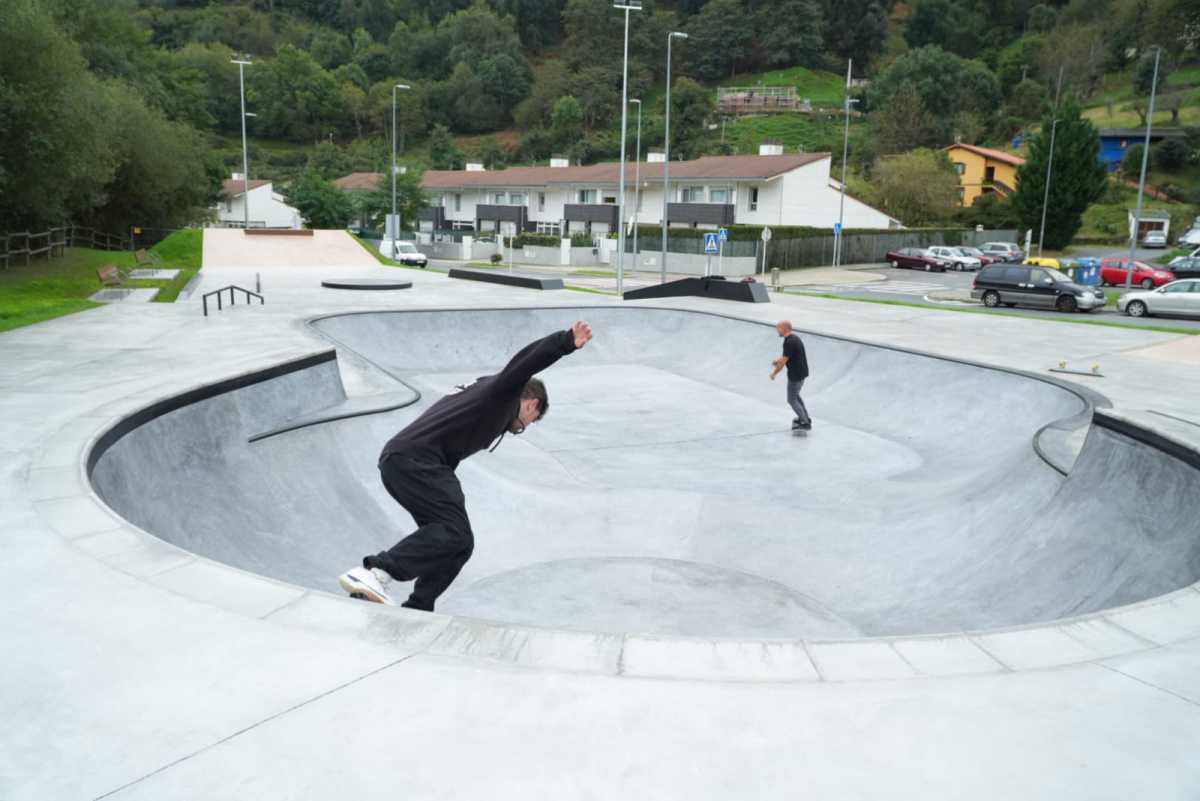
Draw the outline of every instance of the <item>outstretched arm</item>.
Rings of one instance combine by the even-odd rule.
[[[770,375],[770,379],[774,380],[777,375],[786,367],[789,359],[785,356],[781,356],[772,362],[774,368]]]
[[[497,388],[505,389],[522,386],[533,376],[552,365],[564,356],[582,347],[590,340],[592,335],[590,326],[585,321],[577,321],[570,330],[558,331],[528,345],[516,354],[495,378]]]

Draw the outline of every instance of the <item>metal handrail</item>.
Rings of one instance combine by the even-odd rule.
[[[206,318],[208,315],[208,298],[215,295],[219,312],[223,309],[222,296],[222,292],[229,291],[230,297],[230,306],[235,305],[235,290],[245,293],[247,304],[250,304],[252,296],[260,300],[260,305],[265,305],[265,301],[262,295],[244,288],[234,285],[229,285],[206,293],[202,296],[203,312]]]

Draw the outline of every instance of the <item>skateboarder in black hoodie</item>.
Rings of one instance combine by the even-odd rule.
[[[547,413],[548,400],[544,384],[533,376],[584,345],[592,338],[590,325],[578,320],[571,329],[557,332],[530,344],[517,353],[500,373],[482,378],[458,393],[442,397],[385,445],[379,463],[383,484],[391,496],[412,515],[419,528],[388,550],[363,558],[363,564],[339,576],[339,583],[352,596],[389,605],[393,603],[386,590],[391,581],[417,580],[405,607],[433,612],[435,600],[448,588],[472,554],[474,542],[462,489],[454,471],[462,460],[490,445],[494,449],[506,433],[519,434]]]

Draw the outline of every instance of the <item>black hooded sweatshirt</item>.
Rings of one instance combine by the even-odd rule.
[[[387,442],[380,457],[381,462],[393,453],[418,449],[436,454],[450,469],[455,469],[460,461],[485,448],[505,433],[518,414],[521,393],[529,379],[576,349],[572,330],[556,332],[525,347],[514,356],[500,373],[481,378],[460,392],[443,397]]]

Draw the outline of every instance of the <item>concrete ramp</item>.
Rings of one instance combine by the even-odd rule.
[[[739,638],[832,638],[971,630],[1046,621],[1149,598],[1200,578],[1200,474],[1195,467],[1123,432],[1094,426],[1067,477],[1040,456],[1034,440],[1048,425],[1091,417],[1090,401],[1066,385],[1029,376],[816,335],[804,335],[813,372],[804,395],[816,425],[808,438],[791,436],[783,383],[766,379],[780,342],[771,326],[691,311],[618,308],[383,312],[337,315],[313,323],[321,334],[421,396],[413,407],[312,425],[251,443],[252,435],[345,400],[336,361],[301,364],[153,410],[107,437],[92,455],[91,481],[104,500],[128,520],[184,548],[246,570],[337,594],[336,575],[407,533],[414,524],[380,487],[375,460],[384,441],[456,384],[496,371],[525,343],[586,315],[596,331],[592,344],[545,372],[551,411],[527,433],[464,462],[459,471],[477,541],[475,554],[437,608],[449,614],[559,628]]]
[[[209,228],[204,230],[203,253],[203,266],[204,270],[235,269],[284,270],[297,269],[358,267],[375,268],[379,263],[345,230],[314,230],[311,237],[251,235],[240,229]]]

